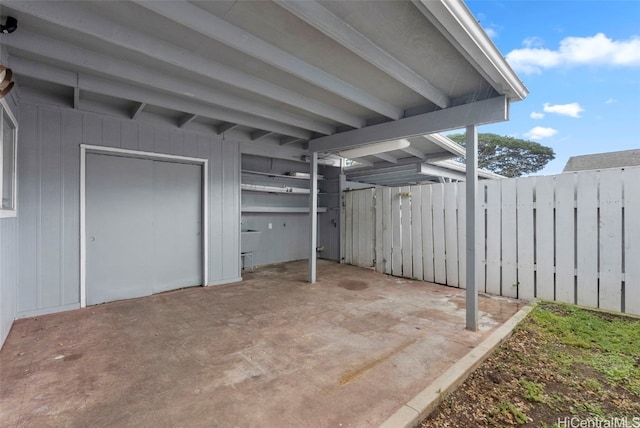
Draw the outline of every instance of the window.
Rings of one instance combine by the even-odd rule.
[[[0,111],[1,115],[0,128],[0,165],[1,169],[0,180],[0,194],[1,198],[0,217],[12,217],[16,216],[16,207],[17,197],[16,193],[17,179],[16,169],[17,165],[16,159],[17,151],[17,123],[15,119],[4,100],[0,100]]]

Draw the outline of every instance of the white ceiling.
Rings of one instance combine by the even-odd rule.
[[[19,97],[50,97],[78,109],[99,110],[140,120],[153,116],[187,128],[232,134],[245,144],[303,154],[309,141],[399,120],[503,96],[508,101],[516,101],[526,96],[526,90],[464,5],[459,0],[274,2],[270,1],[52,1],[36,2],[3,0],[0,13],[18,18],[18,28],[14,33],[0,36],[4,55],[16,76]],[[366,164],[391,165],[450,157],[455,152],[428,139],[410,135],[411,149],[363,159]]]

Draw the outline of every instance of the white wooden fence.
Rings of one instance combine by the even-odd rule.
[[[636,314],[640,315],[640,167],[571,173],[549,176],[483,181],[479,184],[477,226],[481,238],[476,244],[480,256],[478,290],[491,294],[528,299],[535,297]],[[375,267],[378,272],[465,288],[465,183],[448,183],[394,188],[383,187],[345,192],[345,262],[361,266]]]

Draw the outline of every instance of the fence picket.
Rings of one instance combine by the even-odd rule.
[[[600,190],[599,194],[600,204],[600,232],[599,242],[600,246],[599,287],[599,308],[618,311],[622,310],[622,242],[622,170],[618,169],[600,171]]]
[[[383,238],[383,228],[382,213],[383,209],[382,205],[383,199],[383,187],[378,186],[375,190],[374,206],[375,228],[374,240],[375,242],[375,253],[374,251],[375,267],[376,271],[380,272],[384,272]]]
[[[476,218],[476,231],[477,241],[476,245],[477,263],[477,290],[481,292],[486,292],[486,239],[486,231],[485,227],[486,215],[486,202],[485,198],[486,190],[484,183],[480,183],[478,186],[477,205]],[[466,258],[466,246],[465,248],[465,260]],[[466,273],[466,266],[465,269],[465,275]]]
[[[444,188],[443,184],[434,184],[432,188],[433,218],[434,250],[434,279],[436,283],[442,284],[446,284],[446,263],[445,240],[444,207],[444,201],[443,194]]]
[[[554,294],[554,187],[554,177],[548,176],[536,177],[535,190],[535,241],[536,251],[535,255],[536,271],[536,297],[541,299],[554,300]]]
[[[427,186],[422,186],[421,193],[422,237],[423,261],[423,277],[425,281],[434,282],[435,278],[434,262],[433,235],[432,200],[432,185],[425,185]]]
[[[345,201],[345,245],[345,263],[349,264],[353,264],[353,219],[352,221],[354,208],[353,203],[353,192],[349,192],[344,193]]]
[[[353,197],[354,201],[353,228],[354,232],[353,253],[352,260],[353,258],[353,264],[360,266],[362,265],[362,255],[363,249],[361,244],[362,244],[360,237],[360,230],[363,226],[364,208],[361,197],[362,191],[354,191]]]
[[[391,192],[391,188],[385,187],[382,191],[382,201],[383,247],[383,256],[384,268],[383,272],[386,274],[391,274],[392,256],[392,213]]]
[[[409,278],[413,278],[412,255],[412,234],[411,229],[412,225],[411,212],[411,196],[403,196],[400,198],[401,210],[402,248],[402,276]],[[405,195],[410,193],[410,186],[404,186],[399,190]]]
[[[518,298],[528,300],[535,298],[534,267],[534,232],[533,201],[534,177],[528,178],[520,178],[516,180],[517,202],[517,270]]]
[[[555,198],[556,212],[556,218],[555,235],[562,238],[556,238],[556,263],[555,300],[568,303],[575,303],[575,268],[576,264],[575,257],[575,195],[576,189],[575,178],[576,174],[570,173],[556,176],[556,194]]]
[[[577,248],[577,304],[585,306],[598,307],[598,301],[598,218],[598,172],[593,170],[588,172],[581,172],[577,174],[577,234],[576,238]]]
[[[457,218],[458,229],[457,230],[458,267],[458,284],[460,288],[466,288],[466,195],[466,183],[461,182],[456,184],[456,196]]]
[[[447,280],[447,285],[452,286],[459,287],[458,254],[458,229],[456,199],[456,183],[448,183],[443,185],[444,199],[444,212],[445,234],[445,249]]]
[[[411,253],[413,258],[412,262],[413,272],[413,278],[419,280],[423,280],[423,263],[422,240],[421,209],[422,205],[421,200],[421,186],[411,186],[410,190],[412,195],[411,200],[411,218],[412,222],[411,226],[412,240],[412,249]]]
[[[486,244],[486,292],[491,294],[500,295],[501,291],[501,199],[501,181],[489,181],[486,185],[487,194],[486,233],[487,237]]]
[[[401,214],[400,205],[401,203],[399,195],[400,189],[394,186],[391,191],[392,215],[392,258],[391,271],[393,276],[402,276],[402,251],[401,218]]]
[[[501,238],[502,246],[501,255],[502,263],[501,288],[503,296],[513,297],[517,297],[518,290],[517,277],[517,226],[516,187],[516,180],[502,180],[501,194],[502,202],[502,218],[501,225],[502,231]]]
[[[624,172],[624,227],[625,235],[624,239],[625,247],[624,251],[625,287],[625,300],[624,311],[628,313],[633,313],[640,316],[640,168],[627,168]]]
[[[375,233],[375,198],[374,200],[375,192],[375,188],[371,188],[363,191],[366,204],[365,205],[366,209],[365,214],[365,222],[366,226],[365,231],[366,235],[363,237],[365,241],[365,251],[366,263],[362,266],[370,267],[374,267]]]

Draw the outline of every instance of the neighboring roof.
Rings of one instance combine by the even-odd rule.
[[[347,181],[386,186],[400,186],[450,181],[462,181],[466,180],[466,168],[465,164],[451,160],[441,160],[413,163],[409,163],[401,165],[372,168],[348,168],[345,173]],[[482,179],[499,179],[505,177],[487,170],[478,169],[478,177]]]
[[[610,152],[570,157],[565,166],[563,172],[567,172],[604,169],[609,168],[615,168],[635,166],[640,166],[640,149],[633,149],[624,151]]]
[[[370,144],[376,139],[416,138],[414,150],[399,153],[400,158],[387,158],[389,163],[409,157],[416,161],[456,153],[421,136],[468,125],[508,120],[508,103],[523,99],[528,91],[461,0],[359,1],[156,1],[84,2],[72,1],[38,2],[2,0],[2,14],[15,16],[20,24],[14,33],[0,35],[0,41],[13,69],[20,99],[42,101],[137,120],[163,120],[177,127],[228,136],[243,143],[242,152],[275,157],[299,158],[311,149],[323,153],[334,153],[350,145]],[[334,138],[329,144],[321,138]]]

